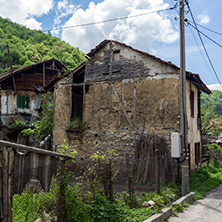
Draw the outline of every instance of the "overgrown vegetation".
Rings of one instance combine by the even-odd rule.
[[[42,100],[42,104],[41,106],[42,110],[41,114],[38,118],[38,119],[32,122],[32,126],[22,131],[23,136],[28,136],[33,138],[31,139],[35,142],[34,146],[39,147],[41,141],[42,141],[46,138],[50,139],[52,137],[53,119],[53,108],[54,104],[53,100],[53,96],[51,92],[47,92],[47,93],[43,95]]]
[[[15,195],[13,201],[13,221],[19,222],[28,221],[34,221],[40,218],[55,218],[57,211],[57,201],[60,184],[64,191],[64,199],[63,214],[66,222],[108,222],[121,221],[126,222],[130,221],[137,222],[142,221],[154,214],[161,211],[162,207],[169,206],[178,196],[178,191],[174,184],[167,188],[163,189],[159,195],[155,193],[142,193],[138,196],[128,190],[126,184],[126,191],[122,193],[113,194],[113,183],[117,172],[114,170],[113,165],[115,154],[112,149],[104,153],[96,153],[91,157],[94,163],[92,165],[83,177],[84,178],[73,178],[73,174],[66,172],[62,180],[62,185],[53,180],[52,185],[49,192],[36,194],[26,191],[21,195]],[[67,151],[67,143],[61,148]],[[154,201],[154,204],[148,204],[150,200]]]
[[[202,126],[202,134],[207,135],[219,136],[222,131],[221,129],[222,125],[222,92],[218,90],[212,90],[212,94],[211,95],[205,94],[201,94],[201,112],[203,115],[201,116]]]
[[[40,31],[35,30],[31,30],[25,27],[18,24],[12,22],[7,19],[0,18],[0,73],[6,72],[10,70],[8,56],[6,47],[6,43],[8,43],[10,50],[11,58],[14,69],[49,59],[54,58],[60,61],[65,64],[69,68],[73,68],[85,60],[85,54],[81,52],[78,48],[74,48],[65,42],[56,37],[51,36],[51,34],[46,34]]]
[[[141,222],[154,214],[159,212],[164,208],[170,205],[179,198],[181,188],[173,183],[161,189],[160,194],[153,192],[142,192],[136,195],[126,183],[126,191],[114,194],[113,191],[113,183],[117,172],[114,168],[114,160],[116,155],[112,149],[105,152],[98,152],[91,156],[93,163],[81,178],[75,178],[70,171],[66,170],[61,183],[54,179],[49,192],[36,194],[26,191],[21,195],[15,195],[13,201],[13,220],[18,222],[29,221],[34,221],[40,218],[46,217],[51,218],[55,218],[57,214],[57,202],[60,185],[63,189],[64,204],[63,207],[63,214],[65,218],[65,222],[116,222]],[[221,148],[215,144],[209,147],[212,153],[212,163],[208,166],[203,166],[194,173],[190,175],[190,190],[196,192],[196,199],[203,198],[207,192],[219,186],[222,182],[222,163]],[[174,215],[184,210],[187,204],[183,205],[176,205],[172,206]],[[61,148],[62,152],[69,155],[70,147],[65,141]],[[77,154],[72,151],[74,156]],[[32,219],[34,215],[35,220]]]

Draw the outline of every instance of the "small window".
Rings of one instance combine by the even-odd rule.
[[[191,91],[190,94],[190,105],[191,113],[191,117],[194,118],[194,91]]]
[[[117,50],[113,51],[113,61],[119,61],[120,59],[120,50]]]
[[[18,95],[18,108],[24,108],[22,109],[29,108],[30,108],[30,96],[22,95]]]

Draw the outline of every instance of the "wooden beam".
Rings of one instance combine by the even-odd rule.
[[[121,82],[121,99],[123,105],[124,103],[124,84],[122,80]],[[119,118],[118,125],[120,128],[121,122],[121,108],[119,103]]]
[[[70,157],[64,154],[43,149],[33,147],[20,144],[10,142],[2,140],[0,140],[0,145],[4,147],[6,152],[8,147],[13,147],[11,148],[17,149],[33,152],[35,153],[47,155],[57,157],[61,157],[65,158],[70,159]],[[8,151],[7,153],[4,155],[7,155]]]
[[[15,80],[14,75],[12,77],[13,83],[13,87],[15,92],[17,92]]]
[[[99,103],[93,111],[90,117],[86,123],[85,126],[87,126],[94,116],[96,112],[97,112],[101,105],[106,96],[109,91],[111,87],[111,85],[109,85],[109,86],[106,90],[104,94],[102,96],[102,98],[101,98]]]
[[[8,195],[8,151],[5,145],[3,144],[2,143],[3,147],[3,165],[2,163],[3,167],[3,222],[7,222],[8,220],[8,200],[9,202]]]
[[[113,84],[113,82],[111,85],[116,96],[119,102],[121,108],[126,118],[128,123],[129,123],[130,127],[133,128],[133,126],[128,116],[122,103],[116,90]]]
[[[85,87],[85,83],[83,86],[83,103],[82,116],[82,122],[84,122],[84,117],[85,103],[85,94],[86,90]]]
[[[133,116],[134,122],[134,126],[135,128],[137,123],[136,116],[136,108],[137,96],[136,81],[135,80],[133,81],[134,87],[134,95],[133,99],[134,105],[134,111]]]
[[[15,160],[15,153],[13,149],[12,148],[7,150],[9,151],[8,154],[8,160],[9,164],[8,169],[8,199],[9,197],[8,204],[8,221],[11,222],[12,220],[12,207],[13,191],[13,175]]]
[[[45,73],[45,63],[43,63],[43,86],[45,86],[45,78],[46,80]]]
[[[92,94],[92,113],[94,109],[94,105],[95,95],[94,83],[92,86],[93,89]]]
[[[111,114],[112,111],[112,89],[111,87],[110,92],[109,105],[109,110]]]
[[[100,86],[100,101],[103,95],[103,83],[101,83]],[[99,128],[101,125],[101,107],[100,105],[99,114],[99,121],[98,119],[99,123]]]

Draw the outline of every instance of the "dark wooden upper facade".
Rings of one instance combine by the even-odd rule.
[[[2,90],[5,90],[10,89],[15,91],[22,90],[33,91],[46,85],[54,78],[57,76],[63,75],[64,73],[67,69],[64,65],[57,60],[55,59],[51,59],[45,61],[27,66],[13,71],[13,73],[8,73],[0,75],[0,86]]]

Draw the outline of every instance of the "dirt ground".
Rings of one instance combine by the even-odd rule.
[[[168,219],[168,222],[222,222],[222,185],[217,188],[207,194],[207,195],[204,199],[200,200],[194,202],[194,204],[190,205],[188,209],[182,213],[179,214],[178,217],[172,217]]]

